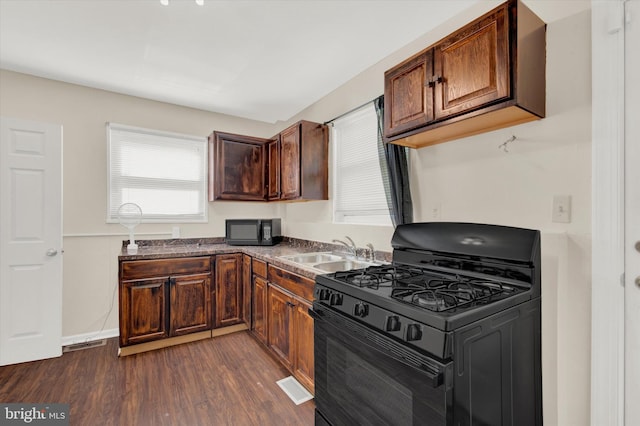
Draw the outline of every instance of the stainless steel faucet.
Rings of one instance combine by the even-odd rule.
[[[369,259],[371,262],[375,262],[375,256],[374,245],[373,247],[372,243],[367,243],[366,245],[369,250]]]
[[[349,242],[348,243],[344,241],[336,239],[333,239],[332,242],[337,243],[338,243],[345,246],[351,255],[355,258],[357,257],[357,249],[356,245],[353,240],[349,237],[345,235],[345,239]]]

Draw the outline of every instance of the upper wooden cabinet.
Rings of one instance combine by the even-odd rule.
[[[217,132],[213,132],[209,137],[209,200],[243,200],[266,201],[266,187],[265,183],[266,175],[266,147],[269,140],[247,136]]]
[[[416,148],[514,125],[542,118],[545,114],[545,53],[546,25],[519,0],[510,0],[385,73],[385,139],[389,142]]]
[[[267,196],[269,200],[279,200],[281,195],[280,178],[280,137],[278,134],[274,139],[270,140],[267,146],[267,168],[268,172],[267,185]]]
[[[301,121],[284,130],[272,140],[280,141],[276,144],[272,142],[269,149],[269,186],[268,191],[270,200],[328,200],[328,131],[326,125],[307,121]]]
[[[433,50],[428,50],[406,61],[385,73],[385,136],[391,136],[425,125],[434,120],[433,95],[433,90],[431,86],[424,83],[432,77],[433,61]]]
[[[328,131],[326,125],[305,121],[299,121],[271,139],[265,139],[233,134],[214,132],[209,136],[209,200],[285,201],[328,200]]]

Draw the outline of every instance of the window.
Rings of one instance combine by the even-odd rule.
[[[371,103],[334,121],[331,135],[334,157],[333,177],[334,199],[334,222],[339,223],[371,224],[392,225],[386,198],[380,166],[377,138],[377,117],[374,105]]]
[[[143,222],[207,222],[206,184],[207,180],[206,157],[206,138],[182,135],[109,123],[107,129],[109,163],[108,174],[108,203],[107,222],[118,222],[118,208],[124,203],[136,203],[141,207],[143,214]]]

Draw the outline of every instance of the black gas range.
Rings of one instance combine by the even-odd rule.
[[[394,249],[392,264],[322,275],[316,277],[315,298],[311,313],[315,319],[315,357],[317,424],[456,425],[468,424],[505,425],[542,425],[540,354],[540,233],[534,230],[483,224],[433,222],[397,226],[391,242]],[[379,397],[380,392],[389,397],[388,401]],[[402,416],[398,414],[398,407],[404,407]]]

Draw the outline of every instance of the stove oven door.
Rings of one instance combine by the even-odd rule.
[[[310,313],[314,318],[316,425],[395,425],[399,426],[424,425],[452,425],[451,407],[452,395],[452,364],[444,364],[408,348],[400,342],[387,337],[335,311],[315,303]]]

